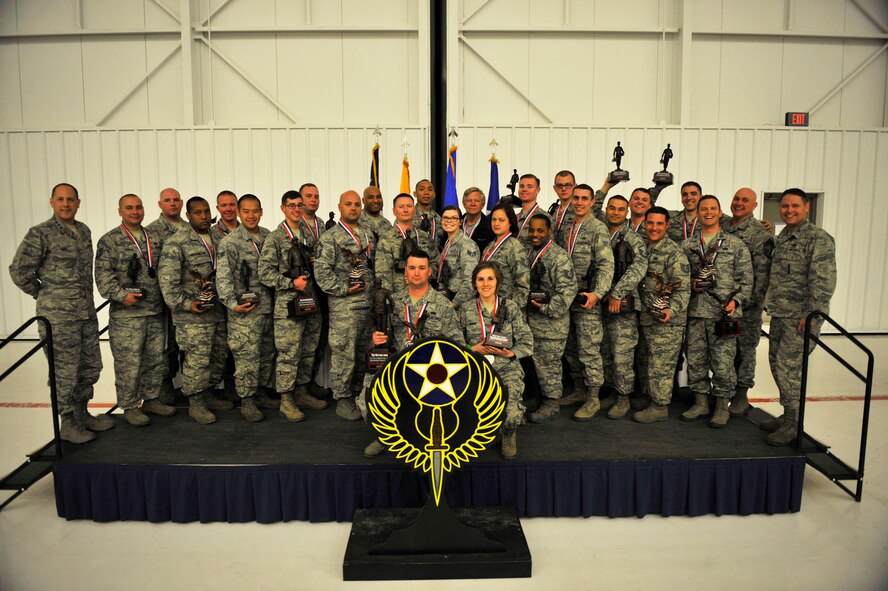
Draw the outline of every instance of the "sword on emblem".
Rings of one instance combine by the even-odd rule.
[[[441,408],[436,406],[433,410],[432,420],[430,428],[430,443],[425,446],[425,450],[430,453],[432,464],[432,471],[431,476],[433,493],[436,505],[439,505],[443,482],[444,471],[443,466],[444,455],[451,447],[444,442],[443,429],[443,422],[441,412]]]

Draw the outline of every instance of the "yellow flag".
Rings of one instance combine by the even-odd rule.
[[[407,157],[405,153],[402,164],[402,168],[400,184],[400,193],[410,194],[410,186],[409,163]]]

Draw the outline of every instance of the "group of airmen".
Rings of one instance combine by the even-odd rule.
[[[616,420],[630,415],[637,423],[665,422],[682,356],[695,403],[680,416],[687,422],[707,417],[711,427],[722,428],[749,408],[747,391],[754,386],[756,354],[764,309],[770,314],[770,363],[784,413],[764,425],[771,445],[788,445],[796,436],[805,317],[813,310],[827,311],[837,281],[834,239],[808,220],[810,200],[802,189],[787,189],[780,199],[781,232],[775,237],[754,215],[758,196],[749,188],[736,190],[726,216],[718,199],[692,180],[681,185],[682,210],[670,211],[655,205],[658,192],[638,187],[627,197],[609,194],[615,185],[607,179],[597,191],[565,169],[554,176],[556,202],[547,210],[539,204],[540,180],[530,173],[519,178],[517,194],[505,197],[486,215],[484,191],[474,186],[464,192],[461,205],[434,210],[435,189],[427,179],[391,200],[392,223],[383,214],[384,200],[378,187],[343,192],[338,201],[339,220],[325,223],[317,217],[320,193],[312,182],[284,193],[279,201],[283,219],[272,231],[260,226],[264,209],[259,196],[222,191],[216,198],[217,221],[207,200],[192,196],[185,205],[175,188],[160,192],[161,217],[145,227],[142,199],[130,193],[119,199],[120,224],[98,239],[94,259],[90,228],[75,219],[80,200],[76,187],[64,182],[51,189],[52,218],[28,230],[9,269],[14,282],[37,301],[37,313],[52,323],[62,440],[82,444],[115,424],[109,416],[92,416],[86,409],[102,367],[93,294],[93,264],[99,294],[111,301],[109,331],[118,404],[130,426],[149,425],[149,415],[174,415],[171,380],[183,355],[181,393],[188,398],[189,416],[202,425],[216,421],[215,411],[233,408],[232,402],[216,395],[230,355],[240,412],[247,421],[262,421],[264,409],[276,409],[291,422],[305,419],[304,408],[320,410],[328,405],[314,382],[325,351],[329,358],[329,380],[337,415],[349,421],[366,417],[365,393],[380,360],[422,338],[449,338],[489,359],[508,391],[501,436],[501,455],[516,457],[518,426],[552,420],[566,405],[579,405],[572,418],[587,422],[599,413]],[[524,407],[525,371],[535,369],[541,401],[531,413]],[[369,457],[383,453],[383,445],[376,439],[363,452]],[[562,358],[573,385],[565,391]]]

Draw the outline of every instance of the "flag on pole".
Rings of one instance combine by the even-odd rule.
[[[488,193],[487,208],[488,211],[492,210],[500,200],[498,180],[498,161],[495,156],[491,156],[490,161],[491,166],[490,169],[490,184]]]
[[[407,156],[405,152],[402,163],[402,168],[399,193],[411,194],[410,186],[409,164]]]
[[[380,189],[379,178],[379,151],[380,147],[377,142],[373,147],[371,151],[370,180],[369,185]]]
[[[451,205],[459,206],[459,199],[457,195],[456,182],[456,158],[457,146],[454,145],[449,148],[445,188],[445,193],[443,203],[444,208]]]

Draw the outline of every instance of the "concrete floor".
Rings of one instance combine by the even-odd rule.
[[[351,524],[176,524],[68,522],[56,516],[51,477],[45,478],[0,513],[0,590],[275,589],[465,589],[622,589],[818,589],[888,590],[888,461],[888,369],[877,368],[871,417],[864,501],[858,504],[816,471],[807,470],[801,513],[791,515],[734,517],[560,518],[523,519],[522,523],[534,560],[532,579],[472,581],[343,582],[341,568]],[[812,357],[811,398],[829,398],[810,403],[806,430],[830,445],[838,456],[855,466],[862,408],[862,385],[819,350]],[[0,473],[4,474],[24,460],[24,455],[50,438],[49,409],[29,404],[45,402],[45,362],[38,356],[0,385]],[[751,394],[766,411],[777,412],[776,390],[767,368],[765,341],[759,351],[759,383]],[[103,344],[106,364],[94,401],[99,404],[113,402],[113,376],[107,344]],[[863,340],[882,360],[888,352],[887,337],[870,337]],[[18,344],[0,353],[0,370],[26,349]],[[829,339],[840,352],[851,351],[834,338]]]

